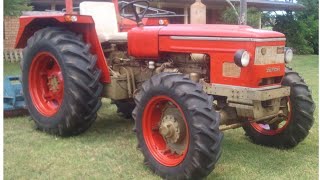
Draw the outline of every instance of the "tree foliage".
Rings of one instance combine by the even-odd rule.
[[[248,8],[247,15],[247,24],[258,29],[259,25],[259,19],[261,15],[261,24],[263,28],[272,29],[281,32],[285,34],[287,39],[287,46],[292,47],[297,54],[309,54],[313,53],[318,54],[319,52],[318,45],[319,47],[319,19],[318,0],[297,0],[297,2],[305,6],[305,10],[293,12],[291,11],[284,11],[281,13],[277,12],[259,12],[259,10],[254,8]],[[236,14],[232,8],[228,8],[221,14],[221,19],[224,23],[229,24],[238,24],[238,18]],[[238,12],[239,10],[238,6],[237,8]]]
[[[305,8],[303,11],[294,12],[288,11],[282,15],[278,15],[276,18],[275,24],[273,29],[281,32],[285,34],[287,38],[287,46],[292,47],[296,53],[301,54],[309,54],[313,53],[318,54],[319,50],[318,49],[319,34],[318,33],[319,29],[318,4],[318,0],[298,0],[298,3],[304,4]]]
[[[259,12],[256,8],[250,7],[247,11],[247,24],[250,26],[257,28],[259,27],[261,12]],[[238,24],[238,17],[233,8],[229,7],[222,13],[221,18],[221,19],[224,23],[229,24]],[[240,14],[240,10],[237,6],[236,10],[237,9],[238,14]]]
[[[293,16],[292,12],[288,12],[284,15],[280,15],[276,17],[276,21],[273,30],[281,32],[285,34],[287,39],[287,43],[286,46],[288,47],[292,47],[296,54],[308,54],[313,52],[312,48],[309,46],[307,41],[305,38],[307,33],[302,29],[306,29],[305,24],[300,22],[296,20],[294,14]]]
[[[25,11],[32,10],[32,6],[29,6],[29,0],[4,0],[4,15],[7,16],[17,16],[21,15],[22,11]]]

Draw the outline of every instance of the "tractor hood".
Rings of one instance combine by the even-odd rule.
[[[285,37],[285,35],[281,33],[278,32],[265,30],[255,29],[249,26],[239,25],[223,25],[207,24],[203,25],[195,24],[180,24],[182,25],[175,24],[171,24],[160,29],[159,34],[161,36],[193,36],[216,37],[232,37],[255,38],[274,38]]]

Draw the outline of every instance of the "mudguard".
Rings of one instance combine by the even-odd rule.
[[[108,67],[107,62],[97,35],[94,22],[91,16],[77,15],[72,15],[72,22],[70,19],[70,15],[58,14],[56,15],[52,15],[30,16],[24,16],[20,17],[20,25],[17,37],[16,42],[15,48],[23,48],[27,45],[27,41],[37,30],[47,27],[63,27],[71,31],[82,35],[84,42],[91,45],[91,53],[97,55],[97,66],[102,72],[100,80],[103,83],[110,83],[111,79],[110,78],[110,73]]]

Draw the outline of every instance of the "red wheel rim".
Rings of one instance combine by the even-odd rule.
[[[29,89],[31,98],[34,105],[37,110],[43,115],[49,117],[57,113],[62,103],[64,92],[64,83],[62,74],[61,69],[56,58],[52,54],[48,52],[40,52],[33,58],[29,73]]]
[[[292,111],[292,107],[291,102],[289,96],[287,99],[288,112],[287,117],[281,122],[285,122],[281,126],[280,128],[278,124],[277,126],[279,127],[272,129],[271,130],[271,126],[257,122],[252,122],[251,124],[253,128],[257,131],[262,134],[271,136],[276,135],[284,131],[289,124],[290,124]]]
[[[189,141],[189,132],[186,119],[184,114],[180,106],[172,99],[166,96],[155,96],[149,101],[145,108],[143,115],[142,123],[143,133],[144,139],[149,150],[153,157],[160,163],[165,166],[173,167],[179,165],[184,159],[188,151]],[[186,145],[184,149],[182,154],[173,153],[167,150],[167,146],[166,142],[163,137],[160,133],[158,128],[162,117],[163,113],[162,113],[166,103],[171,103],[177,108],[180,113],[183,120],[186,132],[184,137],[186,142]]]

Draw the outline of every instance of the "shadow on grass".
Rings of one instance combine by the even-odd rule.
[[[244,177],[247,175],[252,179],[263,179],[263,177],[270,177],[274,176],[277,179],[292,177],[304,174],[306,172],[300,171],[294,171],[294,169],[298,169],[298,167],[304,166],[304,163],[316,162],[317,161],[318,157],[310,157],[310,154],[316,154],[318,149],[317,144],[308,142],[308,138],[292,149],[279,149],[253,144],[249,138],[244,135],[244,131],[239,129],[227,132],[226,131],[222,145],[222,155],[216,166],[215,170],[210,175],[208,178],[220,179]],[[286,173],[291,171],[291,174]],[[316,163],[313,165],[317,167]],[[305,168],[308,169],[311,167]]]
[[[122,117],[120,113],[116,113],[117,109],[115,105],[111,104],[109,99],[104,99],[103,97],[102,102],[102,106],[98,112],[98,116],[96,120],[90,128],[84,133],[78,136],[77,135],[78,140],[82,141],[82,143],[91,143],[99,141],[104,142],[106,141],[111,142],[128,139],[129,140],[135,140],[135,135],[132,129],[134,125],[133,119],[127,119]]]

